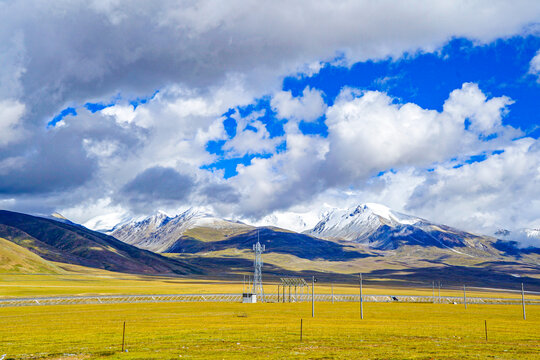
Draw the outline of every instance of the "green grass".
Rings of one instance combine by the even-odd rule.
[[[226,280],[211,280],[175,277],[124,274],[72,265],[56,263],[60,270],[65,271],[61,274],[6,274],[0,273],[0,298],[22,297],[67,296],[132,294],[161,294],[242,293],[242,276]],[[384,280],[377,283],[364,287],[364,295],[412,295],[433,296],[432,288],[421,288],[404,286],[400,287],[387,285]],[[519,298],[521,294],[514,292],[492,292],[469,289],[466,295],[470,297],[492,297]],[[333,284],[334,294],[358,294],[358,284]],[[332,290],[332,285],[328,283],[317,283],[316,292],[320,294],[330,294]],[[463,296],[462,290],[446,289],[442,287],[440,296]],[[265,282],[265,292],[270,293],[277,293],[277,282]],[[298,289],[299,295],[302,290]]]
[[[56,274],[64,272],[61,268],[47,261],[23,247],[3,238],[0,238],[0,273],[39,273]]]
[[[241,359],[245,358],[294,359],[481,359],[489,358],[508,359],[529,359],[540,358],[540,307],[528,306],[528,320],[522,320],[520,306],[474,305],[465,310],[462,306],[450,305],[387,303],[364,303],[364,320],[359,319],[359,303],[316,303],[316,318],[311,319],[311,307],[310,303],[286,304],[193,303],[164,303],[158,304],[82,305],[14,308],[0,308],[0,354],[7,354],[6,359],[46,358],[51,359],[187,359]],[[122,325],[126,320],[126,342],[129,353],[121,353]],[[300,318],[304,319],[304,341],[300,342]],[[488,322],[489,340],[485,341],[484,320]]]
[[[254,228],[246,225],[245,227],[240,226],[236,227],[219,229],[215,229],[210,227],[194,227],[187,230],[183,233],[183,236],[193,238],[201,241],[208,242],[219,241],[227,239],[229,237],[238,235],[249,232]]]

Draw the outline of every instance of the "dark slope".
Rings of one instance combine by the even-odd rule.
[[[107,235],[87,229],[81,226],[76,226],[48,219],[7,211],[0,210],[0,236],[28,249],[47,260],[67,263],[121,272],[155,274],[179,274],[200,273],[199,268],[177,260],[167,258],[162,256],[127,244]]]
[[[307,235],[290,232],[276,230],[271,228],[261,228],[258,230],[254,230],[219,241],[204,242],[188,236],[183,236],[164,252],[171,253],[195,253],[224,250],[232,248],[241,249],[251,249],[259,237],[261,244],[266,245],[267,251],[276,253],[289,254],[302,258],[311,260],[318,259],[334,261],[341,261],[370,256],[370,255],[356,251],[353,247],[343,245],[330,241],[318,239]]]

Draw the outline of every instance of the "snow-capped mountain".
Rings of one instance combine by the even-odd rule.
[[[252,224],[258,226],[271,226],[294,231],[300,233],[312,228],[319,220],[320,216],[314,211],[306,213],[298,213],[288,211],[290,212],[275,212],[262,218],[261,220]]]
[[[154,215],[140,221],[131,221],[127,223],[121,224],[113,229],[109,234],[126,243],[145,249],[156,252],[165,252],[174,245],[176,241],[182,237],[187,230],[198,228],[208,228],[226,233],[237,230],[246,229],[251,229],[252,227],[241,223],[222,219],[215,217],[204,209],[200,208],[192,208],[172,218],[165,213],[159,212]]]
[[[472,248],[485,251],[489,248],[485,245],[485,237],[479,236],[446,226],[432,223],[427,220],[394,211],[383,205],[371,203],[367,203],[347,209],[335,209],[328,211],[314,228],[304,233],[324,239],[350,241],[362,244],[374,249],[385,250],[395,249],[405,245],[432,246],[451,249],[457,253],[459,248]]]
[[[478,235],[440,224],[433,223],[428,220],[398,212],[379,204],[367,203],[346,209],[331,209],[322,213],[320,221],[313,227],[302,233],[313,237],[340,243],[352,242],[376,251],[401,249],[407,246],[444,249],[464,255],[473,256],[497,255],[502,251],[508,251],[510,242],[498,242],[497,238],[502,239],[514,240],[513,238],[493,237]],[[156,252],[180,252],[199,247],[200,243],[226,241],[252,231],[256,226],[219,218],[203,208],[193,208],[173,217],[161,212],[139,221],[135,220],[116,226],[109,234],[131,245]],[[267,226],[271,225],[291,230],[302,229],[308,223],[315,224],[313,217],[315,210],[306,214],[305,220],[299,213],[283,213],[276,217],[265,217],[257,226]],[[539,235],[539,230],[528,231],[529,236]],[[293,229],[283,224],[292,224]],[[288,247],[298,247],[296,243]],[[282,231],[279,236],[285,236]]]
[[[352,241],[360,241],[364,240],[375,233],[381,226],[386,225],[391,227],[395,227],[399,225],[411,225],[422,221],[422,219],[399,213],[379,204],[369,203],[346,209],[334,209],[326,212],[323,217],[312,230],[305,231],[310,235],[328,239],[336,239]]]

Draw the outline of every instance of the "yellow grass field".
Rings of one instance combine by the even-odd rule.
[[[311,318],[311,303],[250,304],[205,302],[201,303],[164,303],[93,305],[73,305],[0,308],[0,357],[6,353],[5,359],[231,359],[253,358],[280,359],[433,359],[540,359],[540,306],[527,306],[527,320],[523,320],[520,305],[469,305],[467,310],[463,305],[398,303],[364,303],[364,320],[360,319],[359,303],[316,303],[316,318]],[[219,293],[238,293],[242,291],[242,281],[224,281],[132,275],[62,265],[65,273],[40,275],[0,274],[0,298],[73,295]],[[389,287],[382,281],[364,287],[364,294],[419,295],[433,295],[430,288]],[[519,297],[518,293],[477,291],[468,291],[468,296]],[[335,285],[334,294],[358,294],[357,284]],[[330,294],[332,286],[327,283],[316,283],[316,293]],[[127,353],[121,353],[122,325],[125,320]],[[442,288],[441,296],[462,296],[461,291]],[[278,291],[275,283],[266,283],[265,292],[272,293]],[[304,324],[303,341],[300,343],[300,318]],[[484,319],[488,326],[488,341],[485,340]]]
[[[467,310],[458,305],[414,304],[410,303],[364,303],[364,320],[360,319],[358,303],[315,303],[316,318],[311,318],[311,303],[261,304],[217,303],[155,303],[149,304],[83,305],[0,308],[0,356],[6,354],[6,359],[219,359],[410,359],[540,359],[540,307],[528,306],[528,320],[522,320],[520,306],[496,305],[470,305]],[[126,322],[126,353],[121,353],[122,325]],[[300,343],[300,321],[303,317],[303,341]],[[488,326],[488,342],[485,338],[484,319]]]
[[[0,298],[28,297],[67,296],[136,294],[192,294],[215,293],[242,293],[242,277],[226,280],[206,280],[202,278],[188,278],[123,274],[64,264],[56,264],[62,267],[65,273],[55,274],[26,275],[22,274],[0,274]],[[400,287],[387,285],[384,281],[373,281],[368,285],[364,286],[364,295],[414,295],[433,296],[433,290],[427,283],[423,289],[416,284],[409,285],[405,283]],[[469,288],[466,296],[473,297],[487,297],[520,298],[520,292],[510,292],[490,291]],[[334,294],[358,294],[358,284],[333,284]],[[316,283],[316,292],[320,294],[330,294],[333,286],[329,283]],[[443,284],[441,291],[441,296],[463,296],[463,289],[446,289]],[[269,293],[277,293],[277,279],[265,282],[265,291]],[[437,288],[434,295],[438,295]]]

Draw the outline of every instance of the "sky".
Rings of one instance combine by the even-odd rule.
[[[105,229],[125,220],[164,211],[172,216],[190,207],[202,207],[221,217],[282,226],[297,230],[314,225],[321,213],[335,207],[344,208],[368,202],[382,203],[392,209],[470,231],[491,235],[498,229],[540,228],[540,2],[536,1],[226,1],[26,1],[0,1],[0,208],[34,214],[59,213],[90,228]]]

